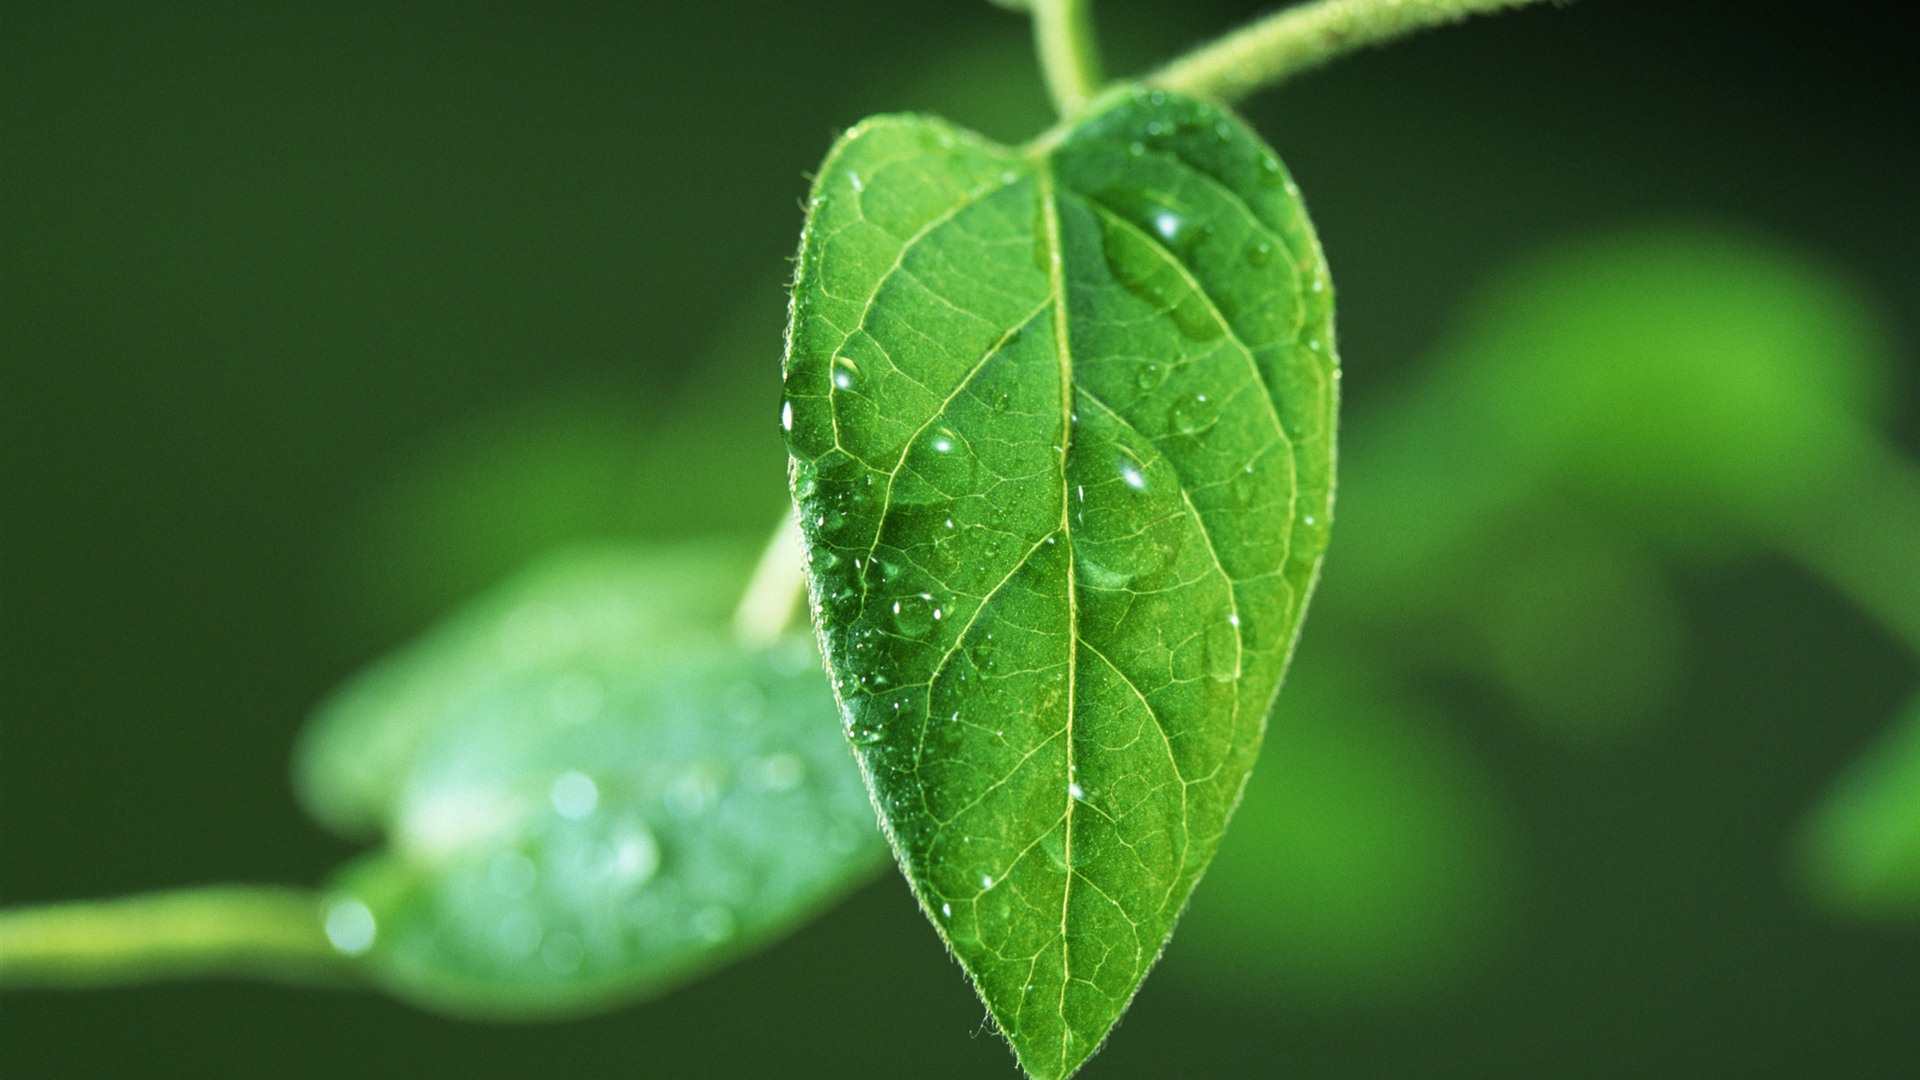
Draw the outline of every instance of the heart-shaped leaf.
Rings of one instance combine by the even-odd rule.
[[[1065,1077],[1096,1050],[1139,986],[1216,847],[1248,774],[1324,551],[1331,501],[1336,380],[1328,273],[1295,187],[1274,154],[1240,122],[1214,105],[1133,88],[1106,97],[1074,124],[1021,149],[1002,147],[928,117],[886,115],[859,124],[833,149],[817,178],[800,252],[786,370],[785,414],[818,626],[846,723],[909,881],[1032,1076]]]
[[[525,1017],[578,1012],[641,996],[772,938],[872,871],[884,850],[857,768],[836,728],[832,700],[813,644],[797,633],[766,649],[742,649],[727,633],[728,612],[748,563],[704,549],[651,552],[609,549],[558,556],[497,590],[353,684],[319,714],[299,756],[300,789],[317,816],[346,830],[383,829],[388,847],[349,869],[331,889],[326,926],[337,947],[362,959],[373,977],[403,997],[459,1013]]]

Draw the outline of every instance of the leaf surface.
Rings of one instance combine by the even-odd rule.
[[[813,643],[796,634],[766,650],[742,650],[727,634],[727,614],[749,564],[713,551],[606,549],[563,555],[510,582],[353,684],[319,714],[300,757],[301,790],[318,817],[351,831],[384,830],[387,847],[345,871],[329,893],[328,930],[338,948],[363,958],[374,978],[401,996],[463,1015],[530,1016],[574,1013],[641,996],[765,942],[873,871],[885,851],[857,768],[833,721],[834,706]]]
[[[818,626],[846,723],[905,874],[1031,1076],[1065,1077],[1096,1050],[1139,986],[1215,848],[1249,771],[1323,553],[1331,506],[1335,378],[1328,274],[1296,189],[1274,154],[1239,121],[1211,104],[1130,89],[1105,98],[1071,128],[1022,149],[1005,148],[925,116],[883,116],[861,123],[837,144],[818,175],[802,242],[789,339],[784,413]]]

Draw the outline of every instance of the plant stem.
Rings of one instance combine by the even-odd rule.
[[[215,886],[108,900],[0,910],[0,986],[53,986],[82,987],[210,975],[243,975],[290,981],[337,981],[346,975],[345,958],[331,946],[323,928],[317,896],[307,891],[272,887]]]
[[[765,648],[780,638],[792,624],[805,596],[805,571],[802,538],[797,518],[791,510],[781,520],[760,559],[734,615],[733,626],[736,638],[741,644],[753,648]]]
[[[1321,0],[1284,9],[1199,48],[1148,77],[1149,86],[1231,102],[1360,48],[1382,44],[1420,30],[1460,21],[1472,15],[1521,6],[1541,0]]]
[[[1094,94],[1104,80],[1097,44],[1092,28],[1088,0],[1033,0],[1032,5],[1036,48],[1049,94],[1057,110],[1064,118],[1078,111]]]

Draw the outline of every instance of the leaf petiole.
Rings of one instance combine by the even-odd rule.
[[[1471,16],[1536,3],[1540,0],[1319,0],[1278,11],[1197,49],[1145,79],[1150,86],[1194,96],[1207,97],[1230,103],[1351,52],[1391,41],[1418,31],[1459,21]]]
[[[1032,0],[1036,48],[1050,97],[1063,119],[1077,113],[1095,94],[1104,80],[1098,46],[1092,27],[1088,0]]]
[[[784,634],[792,624],[805,596],[806,584],[802,538],[799,523],[790,509],[782,518],[757,564],[734,614],[733,627],[736,640],[743,646],[756,649],[769,647]]]
[[[294,982],[334,982],[348,976],[346,956],[332,946],[322,920],[319,900],[312,892],[278,887],[214,886],[99,901],[65,903],[0,911],[0,986],[98,986],[213,975],[247,976]]]

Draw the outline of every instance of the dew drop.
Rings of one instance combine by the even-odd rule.
[[[1256,240],[1248,244],[1245,250],[1245,256],[1248,263],[1253,266],[1261,267],[1268,265],[1271,261],[1274,253],[1273,246],[1268,240]]]
[[[991,889],[994,885],[994,878],[990,875],[983,875],[981,880],[983,889]]]
[[[860,375],[858,367],[851,357],[839,356],[832,363],[832,382],[837,389],[851,391],[859,387]]]
[[[651,879],[659,868],[661,856],[659,845],[652,832],[637,822],[627,822],[613,840],[610,870],[629,887],[636,887]]]
[[[1186,336],[1197,341],[1207,341],[1221,336],[1223,329],[1219,318],[1199,293],[1189,293],[1171,308],[1171,314],[1178,329]]]
[[[1148,361],[1140,365],[1136,378],[1136,387],[1144,394],[1152,391],[1164,383],[1169,374],[1166,366],[1154,361]]]
[[[1168,411],[1168,423],[1177,434],[1192,436],[1204,432],[1217,422],[1219,415],[1219,405],[1205,393],[1199,393],[1179,401]]]
[[[592,814],[599,804],[600,796],[598,786],[592,778],[577,770],[570,770],[559,775],[552,783],[549,793],[550,801],[557,813],[570,820],[580,820]]]
[[[898,632],[906,637],[917,638],[927,634],[935,618],[936,606],[931,594],[906,595],[892,603],[893,623]]]
[[[1075,563],[1075,573],[1090,589],[1106,592],[1115,592],[1126,588],[1137,575],[1129,570],[1106,565],[1093,559],[1084,551],[1078,554]]]
[[[793,429],[793,408],[791,400],[782,403],[781,420],[781,426],[783,431],[790,433]]]
[[[360,956],[372,947],[377,935],[377,923],[369,907],[357,898],[346,898],[333,902],[326,911],[323,924],[325,934],[334,948],[349,956]]]

